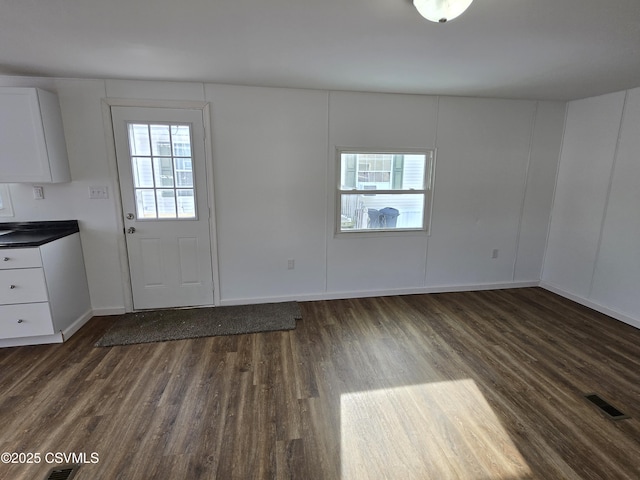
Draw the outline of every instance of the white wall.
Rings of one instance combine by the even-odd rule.
[[[211,103],[216,224],[218,237],[221,300],[225,303],[236,303],[312,294],[324,291],[326,261],[325,237],[326,221],[326,198],[325,194],[327,129],[327,92],[304,90],[206,85],[206,99]],[[296,262],[293,271],[286,268],[289,258]]]
[[[438,154],[432,228],[428,259],[427,282],[429,286],[448,285],[465,285],[507,283],[513,281],[521,212],[525,194],[526,177],[536,103],[523,101],[455,98],[441,98],[438,119]],[[498,249],[498,258],[492,258],[493,249]]]
[[[365,292],[390,291],[396,289],[407,289],[424,286],[425,269],[428,239],[427,234],[413,233],[364,237],[334,236],[335,228],[336,196],[338,160],[336,154],[336,147],[374,148],[393,148],[429,149],[434,148],[437,122],[437,97],[364,93],[331,92],[329,106],[329,142],[327,151],[328,173],[325,183],[328,194],[325,208],[328,214],[327,227],[323,234],[327,240],[327,291],[336,297],[341,292],[348,292],[353,295]]]
[[[640,250],[638,240],[640,236],[640,189],[637,184],[640,177],[640,130],[640,88],[577,101],[569,102],[564,143],[562,151],[543,275],[543,286],[636,326],[640,327]]]
[[[123,240],[116,199],[117,179],[105,136],[101,105],[103,98],[205,101],[210,103],[220,300],[224,304],[442,290],[526,285],[538,283],[545,242],[565,111],[564,103],[264,88],[188,83],[0,77],[0,85],[40,86],[59,93],[73,179],[70,184],[45,186],[45,201],[32,200],[30,185],[11,185],[17,220],[76,218],[80,221],[93,307],[101,314],[125,309],[126,274],[120,268]],[[431,236],[415,233],[355,238],[334,236],[336,146],[376,148],[438,148]],[[88,200],[89,185],[107,185],[112,195],[108,200]],[[295,269],[287,270],[287,259],[295,259]],[[494,248],[500,249],[498,259],[490,258]]]

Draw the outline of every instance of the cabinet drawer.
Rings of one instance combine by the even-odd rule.
[[[49,335],[54,333],[52,320],[48,303],[32,303],[34,304],[0,306],[0,338],[13,338],[45,335]]]
[[[0,270],[0,305],[48,301],[48,299],[43,270],[42,268],[31,268],[27,269]]]
[[[20,268],[28,268],[41,267],[42,265],[39,248],[6,248],[4,249],[0,249],[0,270]]]

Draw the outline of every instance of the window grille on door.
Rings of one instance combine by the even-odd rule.
[[[187,124],[136,123],[128,123],[128,132],[137,219],[142,220],[193,219],[197,218],[194,176],[192,156],[191,127]]]

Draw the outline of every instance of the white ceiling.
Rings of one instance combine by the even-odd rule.
[[[467,12],[449,24],[434,24],[421,18],[409,0],[0,0],[0,74],[69,77],[149,79],[346,90],[568,100],[640,86],[640,0],[475,0]]]

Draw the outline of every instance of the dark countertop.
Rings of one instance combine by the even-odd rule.
[[[0,223],[0,232],[9,231],[12,233],[0,234],[0,248],[11,248],[38,247],[42,245],[80,231],[77,220],[65,220],[63,221],[20,222],[10,222]]]

